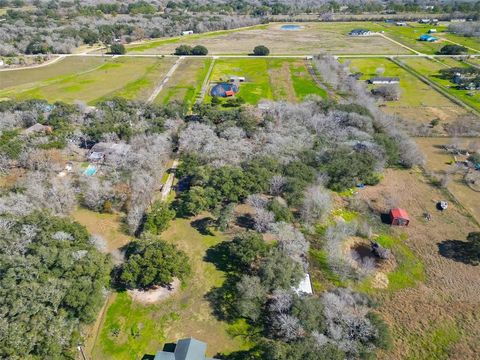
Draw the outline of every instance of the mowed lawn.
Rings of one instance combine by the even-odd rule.
[[[125,58],[102,60],[95,66],[79,71],[72,68],[70,73],[8,88],[0,91],[0,98],[28,99],[33,98],[45,99],[52,102],[57,101],[73,102],[79,100],[92,104],[112,96],[121,96],[132,99],[146,100],[157,84],[161,82],[164,76],[175,60],[168,58]],[[14,75],[23,76],[22,71],[16,71]],[[34,69],[41,71],[45,68]]]
[[[304,60],[298,59],[258,58],[239,58],[231,59],[226,58],[216,60],[213,70],[210,77],[210,88],[215,84],[219,82],[228,82],[231,75],[245,77],[246,81],[240,84],[240,89],[237,95],[241,97],[249,104],[256,104],[262,100],[274,100],[278,101],[283,100],[294,102],[303,100],[307,95],[314,94],[325,97],[327,93],[316,84],[307,69]],[[210,103],[211,97],[209,92],[204,100]]]
[[[445,90],[452,95],[456,97],[477,110],[480,111],[480,93],[477,91],[464,90],[456,89],[454,84],[450,80],[441,78],[440,75],[440,70],[455,67],[466,67],[469,65],[451,58],[443,58],[439,60],[433,60],[426,58],[409,58],[407,59],[401,59],[404,63],[413,68],[418,72],[442,87]]]
[[[409,120],[426,123],[430,122],[433,118],[438,118],[442,121],[446,122],[454,120],[460,115],[465,114],[465,110],[442,95],[410,73],[389,60],[384,58],[352,58],[344,61],[349,61],[352,72],[362,72],[361,80],[367,80],[372,77],[377,76],[377,69],[384,69],[383,76],[400,78],[400,83],[401,95],[399,101],[390,101],[386,102],[388,112],[399,115]]]
[[[200,93],[203,82],[206,76],[211,63],[213,59],[207,58],[185,58],[182,62],[172,76],[155,100],[156,103],[163,104],[173,101],[178,101],[184,103],[187,108],[191,108],[195,101],[198,94]]]
[[[133,303],[128,294],[123,292],[117,294],[108,309],[98,339],[93,348],[92,358],[106,360],[112,359],[121,360],[141,359],[145,355],[154,355],[167,342],[174,342],[180,338],[192,336],[208,343],[207,355],[213,356],[218,352],[229,352],[246,348],[240,337],[234,338],[232,334],[238,330],[238,326],[230,326],[223,322],[218,321],[212,314],[213,310],[205,297],[212,288],[220,286],[225,278],[224,273],[220,271],[211,263],[204,261],[207,249],[221,242],[224,238],[219,234],[213,234],[203,235],[192,226],[192,219],[175,219],[171,225],[160,237],[165,240],[175,244],[187,253],[190,259],[193,274],[184,287],[170,298],[153,305],[144,305]],[[201,216],[194,220],[202,220]]]
[[[357,28],[367,28],[373,31],[380,31],[385,29],[380,23],[366,22],[305,22],[296,24],[302,27],[297,31],[288,31],[281,28],[286,23],[274,23],[241,29],[190,35],[190,36],[159,39],[140,44],[128,46],[129,52],[138,53],[172,54],[180,44],[196,45],[200,44],[206,46],[211,54],[219,55],[232,54],[250,54],[256,45],[264,45],[268,47],[272,55],[285,55],[289,54],[300,55],[324,53],[347,54],[402,54],[409,53],[408,50],[379,36],[357,37],[352,37],[348,35],[351,30]]]

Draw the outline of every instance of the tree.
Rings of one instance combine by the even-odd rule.
[[[217,228],[221,231],[225,231],[229,228],[231,220],[232,221],[234,217],[234,215],[235,203],[230,203],[224,206],[223,206],[217,219],[216,224]]]
[[[449,44],[444,46],[440,49],[439,54],[444,55],[460,55],[464,54],[468,52],[468,49],[465,47],[460,45],[450,44]]]
[[[208,50],[205,46],[201,45],[196,45],[196,46],[192,48],[191,53],[193,55],[200,56],[204,56],[208,54]]]
[[[119,43],[115,43],[110,45],[110,54],[118,55],[122,55],[126,53],[126,49],[124,45]]]
[[[174,210],[169,207],[168,203],[160,201],[156,201],[153,205],[151,211],[147,214],[147,218],[144,225],[144,230],[157,235],[166,230],[168,226],[170,221],[174,218],[176,214]]]
[[[480,261],[480,232],[470,232],[467,237],[467,239],[470,243],[471,245],[472,257],[478,261]]]
[[[122,266],[120,277],[120,281],[128,288],[148,288],[154,286],[165,286],[171,283],[174,277],[185,280],[191,271],[188,257],[183,251],[179,250],[173,245],[153,237],[145,237],[129,244],[126,253],[126,261]]]
[[[397,85],[383,85],[373,89],[372,90],[372,94],[376,96],[382,97],[384,100],[389,101],[396,101],[400,99],[400,87]]]
[[[247,232],[236,236],[231,242],[226,243],[227,252],[229,260],[236,268],[238,272],[243,273],[248,271],[254,263],[265,255],[268,248],[261,235],[255,232]]]
[[[269,55],[270,51],[266,46],[262,45],[259,45],[254,48],[253,53],[256,56],[265,56]]]
[[[191,46],[187,45],[180,45],[180,46],[176,48],[174,54],[177,55],[181,56],[184,55],[191,55],[193,50]]]

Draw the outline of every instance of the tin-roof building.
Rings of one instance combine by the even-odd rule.
[[[160,351],[155,355],[154,360],[217,360],[212,358],[206,358],[205,354],[207,346],[204,342],[197,340],[193,338],[186,338],[178,341],[173,352],[165,351]]]

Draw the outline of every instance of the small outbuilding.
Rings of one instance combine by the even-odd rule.
[[[430,42],[435,42],[439,39],[437,38],[427,34],[426,34],[419,36],[419,41]]]
[[[351,36],[368,36],[372,35],[372,32],[370,30],[364,29],[354,29],[348,34]]]
[[[239,90],[237,85],[233,83],[221,83],[214,85],[210,92],[212,97],[231,97],[235,95],[238,91]]]
[[[307,272],[304,277],[300,282],[297,287],[293,287],[293,289],[296,293],[298,295],[311,295],[313,294],[313,290],[311,282],[310,276]]]
[[[373,77],[368,80],[368,83],[376,85],[381,84],[398,84],[400,83],[400,79],[397,77]]]
[[[404,226],[408,226],[410,221],[408,214],[405,209],[399,208],[395,208],[391,209],[390,214],[391,225]]]
[[[191,35],[194,33],[193,30],[189,30],[185,31],[182,31],[182,36]]]

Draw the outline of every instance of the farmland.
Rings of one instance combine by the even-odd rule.
[[[478,319],[479,268],[450,250],[450,243],[464,243],[469,232],[477,231],[480,220],[479,193],[468,186],[454,162],[467,159],[467,155],[456,158],[442,147],[453,142],[475,153],[479,137],[452,138],[448,127],[480,110],[480,91],[457,90],[450,81],[439,77],[440,69],[480,65],[478,57],[460,61],[456,58],[416,56],[409,48],[424,54],[434,54],[449,41],[466,45],[472,55],[480,46],[477,40],[448,33],[445,23],[436,27],[440,41],[433,43],[418,42],[418,37],[433,26],[410,23],[406,27],[380,22],[304,22],[298,31],[285,31],[276,23],[126,44],[127,56],[68,56],[52,64],[36,68],[0,72],[0,99],[63,101],[71,104],[81,101],[96,107],[89,114],[57,115],[53,127],[31,137],[36,141],[22,143],[15,137],[26,129],[2,133],[2,151],[30,146],[43,157],[24,152],[14,159],[20,170],[7,170],[0,177],[1,192],[23,196],[34,182],[28,176],[46,171],[57,185],[66,160],[74,158],[86,166],[87,145],[78,146],[55,127],[74,118],[76,130],[92,143],[109,142],[130,148],[109,163],[103,157],[102,171],[87,180],[86,175],[69,173],[62,186],[76,186],[67,199],[76,205],[65,215],[83,225],[90,235],[100,236],[106,245],[99,251],[110,254],[115,266],[129,261],[128,245],[137,241],[164,240],[186,254],[192,272],[178,288],[168,289],[162,299],[146,304],[133,299],[130,287],[119,281],[120,268],[114,270],[98,320],[83,328],[87,358],[104,360],[151,359],[164,344],[191,336],[208,343],[207,355],[232,354],[228,359],[242,359],[263,340],[282,342],[279,336],[264,335],[274,327],[264,319],[271,315],[269,307],[278,289],[291,293],[292,285],[262,284],[264,274],[272,270],[276,282],[284,269],[262,268],[276,254],[284,232],[302,245],[288,251],[303,251],[297,260],[311,276],[315,300],[342,287],[370,296],[373,311],[384,319],[392,336],[392,346],[381,347],[369,342],[379,359],[475,359],[480,348],[480,328]],[[353,55],[339,58],[362,83],[374,76],[399,77],[400,96],[397,101],[370,97],[374,85],[367,85],[365,97],[355,97],[322,74],[310,54]],[[326,244],[336,238],[335,231],[344,231],[339,253],[352,263],[356,240],[369,248],[373,240],[390,252],[391,258],[365,273],[356,272],[363,264],[339,272]],[[161,231],[148,230],[160,190],[170,175],[176,180],[164,206],[174,212]],[[240,234],[257,235],[262,243],[241,261],[217,250]],[[217,83],[231,82],[230,77],[244,77],[232,99],[212,98],[209,90]],[[425,131],[426,137],[402,138],[403,133],[387,131],[400,118]],[[206,45],[209,55],[178,57],[171,55],[179,44]],[[390,226],[388,211],[394,207],[407,209],[411,222],[408,227]],[[241,306],[240,289],[246,276],[261,295]],[[308,200],[329,201],[320,215],[308,217]],[[354,28],[365,28],[385,34],[352,38],[347,33]],[[246,56],[260,43],[268,47],[272,56]],[[420,156],[407,163],[403,155],[414,153],[414,140],[426,160],[424,165]],[[28,112],[22,119],[19,106],[4,118],[21,119],[30,127]],[[439,211],[436,205],[441,200],[449,201],[447,211]],[[116,104],[115,96],[134,101]],[[383,112],[398,116],[385,122]],[[38,123],[50,125],[48,118],[38,117]],[[135,208],[137,199],[145,199],[143,207]],[[129,222],[137,210],[136,227]],[[353,79],[347,72],[337,79]],[[66,112],[75,109],[55,104]],[[296,338],[281,345],[304,341]],[[109,109],[100,102],[110,99]],[[283,104],[262,104],[264,100]],[[351,172],[351,178],[341,182]]]
[[[301,29],[297,31],[287,31],[281,29],[281,24],[274,23],[269,25],[254,27],[241,30],[220,32],[159,40],[155,40],[139,45],[131,45],[128,50],[134,53],[144,53],[171,54],[180,44],[195,45],[200,44],[206,46],[212,55],[240,54],[245,55],[250,54],[256,45],[262,44],[268,47],[273,55],[330,53],[345,54],[404,54],[410,52],[404,48],[378,36],[355,38],[348,36],[349,32],[355,28],[368,26],[372,31],[381,30],[382,26],[375,23],[366,24],[362,23],[300,23]]]

